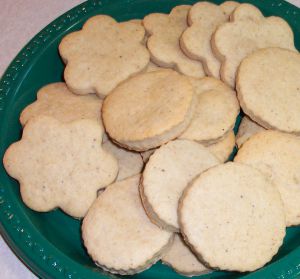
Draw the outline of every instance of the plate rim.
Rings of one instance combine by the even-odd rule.
[[[83,268],[80,264],[76,262],[62,253],[58,249],[36,230],[33,234],[37,235],[40,240],[47,241],[47,245],[51,252],[50,254],[48,251],[32,238],[32,233],[28,232],[26,227],[20,220],[19,215],[14,209],[2,181],[0,187],[0,232],[3,238],[15,255],[36,275],[43,278],[70,278],[75,279],[87,275],[91,278],[107,278],[106,275]],[[5,113],[6,99],[9,94],[14,94],[13,88],[18,88],[22,79],[26,74],[27,70],[27,63],[38,58],[42,52],[44,47],[52,40],[56,38],[61,31],[66,32],[71,28],[79,17],[89,16],[89,12],[104,7],[108,4],[112,4],[112,0],[89,0],[74,7],[55,19],[34,36],[21,50],[12,61],[5,71],[0,80],[0,119]],[[276,262],[271,265],[242,277],[268,276],[274,278],[297,278],[300,274],[300,247],[297,248]],[[56,253],[61,254],[71,263],[76,265],[80,269],[74,271],[55,258]],[[295,10],[295,6],[282,0],[271,1],[287,11]],[[1,141],[0,147],[2,159],[6,148]],[[1,162],[0,174],[5,176],[7,175]],[[117,0],[113,1],[123,3],[128,1]],[[294,18],[300,15],[300,8]],[[117,278],[114,274],[109,276]],[[1,121],[0,127],[3,125]]]

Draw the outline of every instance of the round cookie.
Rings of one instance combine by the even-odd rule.
[[[296,225],[300,224],[300,145],[300,141],[299,137],[281,132],[269,130],[257,133],[245,142],[235,157],[234,161],[249,165],[259,170],[268,176],[277,187],[281,195],[285,209],[287,226]]]
[[[194,276],[203,274],[211,272],[210,270],[202,264],[192,252],[188,246],[185,243],[182,238],[179,234],[175,234],[173,243],[170,249],[165,253],[161,259],[163,263],[173,268],[176,272],[186,276]]]
[[[239,113],[239,104],[235,92],[219,80],[212,78],[205,78],[201,79],[189,78],[194,88],[196,96],[196,106],[194,116],[188,128],[180,135],[179,139],[185,139],[194,140],[200,143],[207,144],[214,143],[219,140],[228,132],[233,129],[237,117]]]
[[[187,140],[176,140],[170,142],[156,150],[147,163],[142,176],[142,182],[140,185],[140,192],[144,207],[151,220],[159,226],[167,230],[178,232],[179,229],[177,213],[178,203],[183,191],[191,180],[200,173],[213,166],[219,163],[218,159],[205,147],[195,142]]]
[[[245,272],[255,270],[261,267],[271,260],[282,244],[285,233],[285,217],[283,205],[278,191],[267,177],[257,170],[249,166],[237,163],[230,162],[212,168],[201,174],[193,181],[183,194],[179,207],[179,222],[185,241],[191,246],[193,251],[206,263],[213,268],[224,270]]]
[[[118,177],[117,175],[116,181],[119,181],[130,177],[137,174],[140,174],[143,168],[144,164],[143,159],[140,153],[127,150],[120,147],[115,144],[109,140],[103,143],[103,149],[110,153],[117,159],[119,168]]]
[[[264,128],[256,123],[257,122],[252,121],[248,116],[244,116],[241,121],[236,138],[236,143],[239,149],[241,147],[244,142],[248,140],[248,138],[261,131],[263,131],[266,129]]]
[[[237,76],[237,86],[238,98],[244,111],[249,117],[262,126],[268,129],[275,129],[300,135],[300,78],[300,54],[296,52],[279,48],[268,48],[259,50],[250,55],[243,60],[239,68]]]
[[[226,162],[233,151],[233,150],[235,146],[235,136],[233,131],[230,131],[220,140],[215,143],[207,145],[205,145],[211,152],[213,154],[218,158],[220,162]]]
[[[167,251],[171,244],[173,239],[173,234],[159,228],[150,221],[143,208],[140,198],[138,188],[140,177],[141,176],[137,175],[128,179],[112,184],[102,193],[98,197],[89,210],[83,221],[82,228],[82,238],[89,254],[98,266],[109,272],[125,275],[131,275],[143,271],[160,259],[163,252]]]
[[[124,82],[120,85],[104,100],[102,110],[102,116],[106,131],[114,141],[128,149],[139,151],[144,151],[161,145],[179,136],[187,127],[190,123],[194,112],[194,92],[188,78],[172,70],[163,70],[140,74]]]

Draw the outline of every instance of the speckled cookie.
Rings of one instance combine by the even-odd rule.
[[[104,97],[121,82],[125,80],[129,77],[143,70],[149,62],[150,56],[143,42],[144,40],[145,31],[142,25],[135,22],[126,22],[118,23],[112,18],[106,15],[97,15],[88,20],[80,31],[74,32],[64,37],[59,46],[59,52],[66,64],[64,75],[65,80],[69,88],[74,92],[78,94],[82,94],[95,93],[102,97]]]
[[[224,162],[228,160],[235,146],[235,136],[233,131],[229,131],[225,136],[215,143],[211,144],[205,145],[211,152],[213,154],[218,158],[220,162]]]
[[[149,160],[143,172],[142,179],[140,186],[140,192],[144,207],[151,220],[159,226],[167,230],[178,232],[179,229],[177,213],[178,203],[183,191],[191,180],[198,174],[219,163],[218,159],[205,147],[195,142],[187,140],[176,140],[170,142],[156,150]]]
[[[105,150],[110,153],[117,159],[119,168],[118,177],[117,175],[116,181],[119,181],[130,177],[137,174],[140,174],[143,168],[144,164],[142,157],[140,153],[131,151],[124,149],[110,141],[111,140],[107,140],[103,145],[104,150]]]
[[[170,249],[163,255],[162,260],[163,263],[173,268],[176,272],[186,276],[195,276],[211,272],[211,270],[204,266],[197,258],[190,249],[185,243],[182,238],[180,234],[175,234],[174,240]]]
[[[264,128],[255,122],[251,120],[248,116],[244,116],[241,121],[236,138],[236,143],[239,149],[241,147],[243,143],[249,139],[250,137],[259,132],[265,130],[265,128]]]
[[[93,119],[98,121],[102,126],[101,114],[100,114],[102,102],[98,97],[93,94],[82,96],[77,95],[72,93],[67,87],[65,83],[59,82],[57,83],[53,83],[45,86],[40,89],[37,94],[37,100],[31,104],[26,107],[22,112],[20,116],[20,121],[23,127],[31,118],[42,115],[50,116],[62,122],[69,122],[80,119]]]
[[[274,17],[274,16],[265,18],[260,11],[255,6],[248,4],[241,4],[233,11],[231,18],[231,22],[225,23],[219,26],[212,37],[212,46],[214,53],[221,62],[221,68],[220,72],[222,80],[232,87],[235,87],[235,78],[238,67],[243,59],[254,51],[258,49],[269,47],[280,47],[296,51],[294,44],[294,36],[292,30],[286,21],[279,17]]]
[[[101,144],[103,131],[102,127],[94,120],[79,120],[68,123],[62,123],[55,119],[47,116],[41,116],[29,120],[23,131],[22,139],[9,147],[4,156],[3,163],[8,174],[19,181],[22,199],[27,206],[36,211],[46,212],[58,207],[73,217],[83,217],[92,203],[96,198],[98,189],[104,188],[116,178],[118,171],[118,165],[116,159],[102,148]]]
[[[159,228],[149,220],[143,208],[140,198],[138,188],[140,176],[135,176],[113,184],[108,187],[97,199],[89,210],[83,221],[82,228],[82,237],[88,253],[99,267],[107,271],[124,275],[131,275],[142,271],[148,268],[161,258],[162,254],[170,247],[173,239],[173,234]]]
[[[255,270],[263,266],[272,259],[282,244],[285,233],[285,217],[283,205],[279,192],[267,177],[257,170],[247,165],[229,162],[209,169],[198,176],[190,185],[183,194],[179,207],[179,217],[180,227],[186,241],[192,249],[203,261],[213,268],[224,270],[245,272]]]
[[[144,18],[143,23],[146,30],[149,34],[147,45],[151,55],[151,60],[156,64],[162,67],[172,68],[186,75],[199,78],[205,76],[204,70],[200,61],[195,61],[186,56],[182,51],[179,45],[179,39],[182,33],[187,28],[187,14],[190,8],[188,5],[182,5],[174,8],[169,15],[165,14],[156,13],[148,15]]]
[[[214,143],[219,140],[228,132],[233,129],[237,116],[239,113],[239,104],[234,91],[233,91],[223,83],[215,78],[206,78],[200,79],[190,78],[190,81],[194,88],[196,96],[196,106],[194,116],[191,123],[187,129],[181,134],[179,138],[193,140],[205,144]]]
[[[185,54],[193,59],[200,60],[202,63],[205,71],[207,75],[212,76],[216,78],[220,78],[220,62],[214,55],[211,48],[211,37],[213,33],[219,25],[227,21],[232,11],[240,4],[236,2],[231,1],[229,2],[225,2],[221,5],[217,5],[207,2],[198,2],[192,6],[188,14],[188,23],[189,25],[183,33],[180,39],[180,45]]]
[[[104,100],[102,110],[102,116],[106,131],[112,139],[122,146],[132,150],[143,151],[157,147],[179,136],[187,127],[190,123],[192,119],[194,111],[194,90],[187,77],[183,76],[172,70],[158,71],[140,74],[124,82],[120,85]]]
[[[300,225],[300,138],[289,134],[269,130],[257,133],[246,141],[238,152],[234,160],[234,161],[250,165],[267,175],[277,187],[281,195],[284,204],[287,226],[296,225]]]
[[[240,104],[243,110],[249,117],[262,126],[268,129],[274,129],[296,134],[300,135],[300,54],[289,50],[278,48],[267,48],[256,51],[244,59],[240,66],[237,77],[237,91]]]

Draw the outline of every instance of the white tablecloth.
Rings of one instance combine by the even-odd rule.
[[[0,77],[10,62],[24,45],[40,30],[54,19],[66,11],[80,3],[85,2],[81,0],[0,0]],[[29,279],[36,278],[17,258],[11,251],[0,236],[0,255],[1,279]],[[300,0],[290,0],[291,3],[300,7]]]

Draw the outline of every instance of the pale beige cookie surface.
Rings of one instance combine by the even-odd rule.
[[[67,63],[64,73],[65,80],[69,88],[75,93],[80,94],[95,93],[102,97],[104,97],[121,82],[125,80],[129,77],[143,70],[149,62],[150,56],[143,42],[145,33],[143,26],[134,22],[126,22],[118,23],[112,18],[106,15],[97,15],[88,20],[80,31],[74,32],[64,37],[59,46],[59,52],[63,59]]]
[[[23,127],[31,118],[42,115],[50,116],[62,122],[69,122],[80,119],[93,119],[99,121],[102,126],[101,114],[100,111],[101,111],[102,101],[96,96],[92,94],[83,96],[76,95],[71,92],[67,87],[65,83],[60,82],[58,83],[53,83],[45,86],[40,89],[37,94],[37,100],[33,103],[27,106],[22,112],[20,116],[20,121]]]
[[[5,168],[10,175],[19,181],[20,185],[21,196],[25,204],[34,210],[44,212],[59,207],[68,214],[75,217],[83,217],[92,203],[96,198],[98,189],[104,188],[116,178],[118,171],[118,165],[116,159],[102,148],[101,144],[103,132],[102,128],[96,121],[84,119],[68,123],[62,123],[55,119],[45,116],[41,116],[28,121],[23,131],[22,139],[9,147],[5,153],[3,161]]]
[[[281,195],[284,204],[286,216],[287,226],[296,225],[300,224],[300,139],[296,136],[275,131],[270,130],[257,133],[246,141],[238,152],[234,160],[234,161],[250,165],[267,175],[277,187]]]
[[[265,130],[265,128],[264,128],[255,122],[251,120],[248,116],[244,116],[241,121],[236,138],[236,143],[239,149],[245,141],[246,141],[252,136],[257,133]]]
[[[213,268],[224,270],[245,272],[255,270],[263,266],[272,259],[282,244],[285,233],[285,218],[283,206],[279,192],[267,177],[257,170],[247,165],[229,162],[209,169],[196,178],[185,191],[181,199],[179,207],[179,217],[180,227],[186,241],[203,261]]]
[[[161,227],[168,230],[178,232],[179,229],[177,213],[178,203],[182,193],[189,183],[195,176],[209,168],[219,163],[219,160],[205,147],[193,141],[185,140],[176,140],[170,142],[156,150],[149,160],[143,172],[142,179],[140,186],[140,192],[144,207],[148,215],[152,221]]]
[[[207,77],[207,78],[200,79],[190,78],[190,81],[194,88],[196,96],[196,106],[194,115],[191,123],[187,129],[181,134],[179,138],[184,139],[194,140],[200,143],[206,144],[213,143],[219,140],[234,127],[237,115],[239,114],[239,104],[234,91],[233,91],[222,82],[216,79]]]
[[[233,151],[233,150],[235,146],[235,136],[233,131],[229,131],[225,136],[215,143],[211,144],[205,145],[211,152],[213,154],[218,158],[220,162],[226,162]]]
[[[173,239],[173,234],[159,228],[150,221],[143,208],[140,198],[138,188],[140,176],[136,176],[111,184],[97,199],[89,210],[83,221],[82,230],[82,235],[85,246],[89,254],[98,266],[111,273],[126,274],[134,274],[142,271],[148,268],[161,258],[162,254],[170,247]]]
[[[176,272],[186,276],[194,276],[209,273],[211,270],[206,267],[200,262],[187,245],[179,234],[175,234],[174,240],[170,249],[163,255],[162,260],[163,263],[173,268]]]
[[[274,16],[265,18],[259,10],[255,6],[248,4],[241,4],[236,8],[232,14],[232,18],[231,22],[225,23],[219,26],[212,37],[212,47],[215,54],[221,62],[221,79],[229,85],[233,87],[235,86],[235,78],[238,67],[243,59],[254,51],[258,49],[269,47],[280,47],[292,50],[296,50],[294,44],[294,36],[292,30],[286,21],[279,17],[274,17]]]
[[[182,5],[174,8],[169,15],[156,13],[146,16],[143,21],[143,24],[146,30],[149,34],[147,45],[151,55],[151,60],[156,64],[162,67],[173,68],[183,74],[190,76],[199,78],[205,76],[205,74],[201,62],[193,60],[186,56],[182,51],[179,45],[179,39],[182,33],[187,28],[187,14],[190,8],[188,5]]]
[[[105,150],[110,153],[117,159],[119,168],[118,177],[117,175],[116,181],[119,181],[130,177],[137,174],[140,174],[142,170],[144,165],[142,157],[140,153],[127,150],[115,144],[109,140],[107,140],[103,145],[104,150]]]
[[[237,81],[237,88],[238,98],[242,108],[245,113],[256,122],[267,129],[274,129],[296,134],[300,135],[300,54],[289,50],[278,48],[267,48],[256,51],[244,59],[241,64],[238,72]]]
[[[138,151],[143,151],[157,147],[179,136],[189,125],[194,113],[194,92],[188,78],[172,70],[164,70],[140,74],[124,82],[120,85],[104,100],[102,110],[102,116],[106,131],[114,141],[127,148]]]
[[[240,3],[234,2],[226,2],[219,6],[208,2],[198,2],[192,6],[188,14],[188,24],[190,25],[183,33],[180,39],[180,45],[185,54],[193,59],[200,60],[202,63],[205,71],[207,75],[212,76],[216,78],[220,78],[220,62],[214,55],[211,48],[211,36],[218,26],[228,20],[231,13]]]

